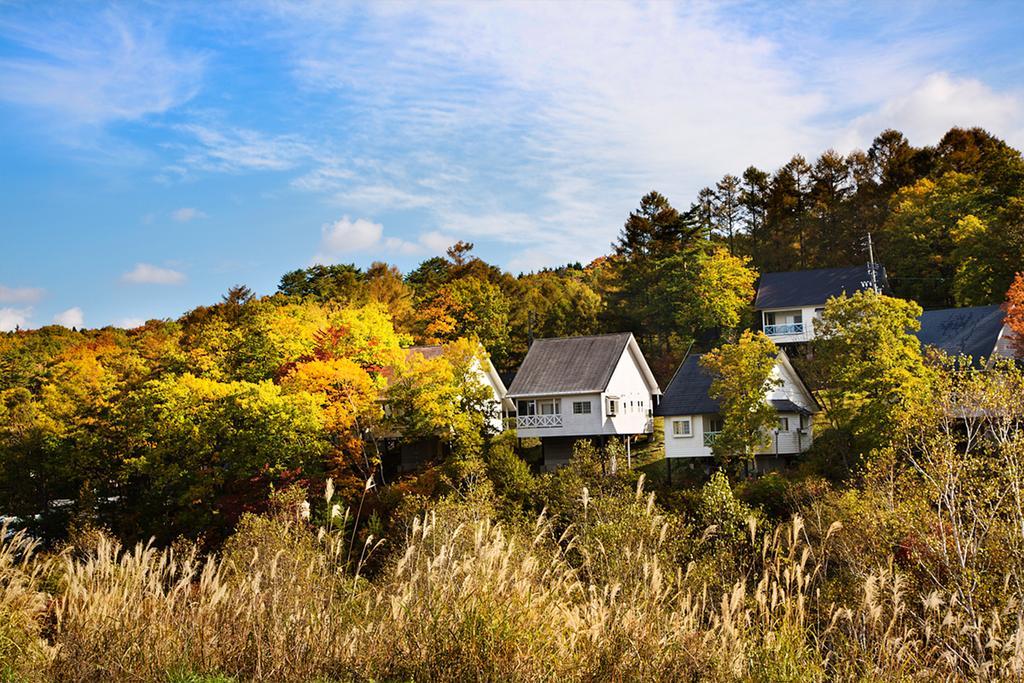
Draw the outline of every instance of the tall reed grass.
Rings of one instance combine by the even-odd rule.
[[[524,681],[665,680],[815,681],[820,680],[1020,680],[1024,672],[1024,635],[1018,599],[1007,598],[1004,609],[975,619],[940,592],[909,597],[899,571],[885,565],[862,580],[859,600],[843,605],[825,601],[830,545],[836,524],[813,546],[799,517],[764,534],[751,521],[749,543],[756,549],[721,591],[712,588],[687,566],[671,565],[660,551],[669,527],[637,489],[637,504],[654,532],[615,550],[630,560],[587,568],[602,558],[581,550],[574,529],[558,535],[543,515],[529,528],[512,529],[488,518],[465,522],[436,510],[414,518],[404,541],[374,578],[363,577],[342,530],[312,528],[292,511],[246,521],[221,556],[202,557],[193,550],[162,550],[144,545],[126,549],[101,536],[85,554],[67,552],[49,560],[39,556],[32,542],[17,533],[0,542],[0,671],[7,680],[141,681],[201,680],[201,675],[260,681],[357,680],[520,680]]]

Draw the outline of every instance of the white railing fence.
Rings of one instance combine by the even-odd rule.
[[[553,428],[559,428],[563,426],[562,417],[560,414],[549,414],[545,415],[527,415],[517,417],[517,428],[522,429]]]

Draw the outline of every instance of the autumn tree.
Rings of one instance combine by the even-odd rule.
[[[459,339],[445,345],[441,354],[429,357],[411,353],[406,361],[397,365],[387,389],[386,397],[388,408],[390,431],[400,434],[402,439],[409,442],[427,439],[438,439],[450,445],[451,453],[447,470],[454,484],[480,474],[484,465],[481,459],[483,442],[489,431],[494,408],[492,390],[480,380],[480,371],[488,367],[490,362],[481,346],[475,341]]]
[[[242,512],[258,508],[265,502],[272,486],[299,476],[316,476],[321,470],[321,455],[326,445],[323,429],[323,414],[314,396],[308,392],[286,393],[272,382],[219,382],[187,374],[154,380],[127,398],[119,410],[118,423],[124,426],[123,475],[126,484],[120,491],[118,506],[123,516],[121,531],[142,538],[154,534],[167,541],[180,534],[214,536],[229,530]]]
[[[777,414],[766,398],[771,389],[780,383],[773,375],[778,351],[773,341],[761,332],[748,331],[744,332],[736,342],[722,345],[701,357],[701,365],[714,376],[709,395],[719,402],[723,426],[712,446],[712,451],[719,460],[727,463],[736,459],[753,460],[756,453],[770,443],[770,429],[776,424]]]
[[[424,343],[435,344],[453,341],[460,338],[474,338],[484,345],[496,362],[501,363],[509,350],[509,320],[510,306],[507,296],[496,284],[476,277],[466,276],[443,286],[420,310],[421,338]]]
[[[849,296],[842,296],[828,300],[820,322],[815,327],[817,335],[813,343],[813,359],[809,373],[830,423],[850,438],[846,445],[856,453],[866,453],[887,443],[897,434],[903,416],[927,391],[931,372],[924,363],[920,343],[914,334],[920,327],[918,319],[923,309],[915,303],[865,290]]]
[[[1006,313],[1005,323],[1013,333],[1011,341],[1012,346],[1019,357],[1024,357],[1024,272],[1020,272],[1016,276],[1006,296],[1006,302],[1004,306]]]
[[[755,294],[754,286],[758,275],[750,266],[750,258],[734,256],[723,248],[717,248],[710,253],[698,259],[696,270],[678,300],[677,318],[681,329],[692,335],[703,329],[713,328],[736,329],[742,324]],[[673,291],[670,285],[666,290]]]

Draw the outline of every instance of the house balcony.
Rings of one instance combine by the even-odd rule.
[[[770,337],[775,336],[798,335],[804,334],[805,328],[803,323],[789,323],[785,324],[764,325],[764,330],[765,334]]]
[[[721,432],[717,431],[712,432],[704,432],[703,437],[703,445],[706,447],[712,447],[717,438]]]
[[[523,415],[516,418],[517,429],[555,429],[564,427],[561,414],[542,414],[540,415]]]

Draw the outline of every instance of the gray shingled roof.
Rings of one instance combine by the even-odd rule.
[[[922,344],[938,348],[951,355],[965,354],[971,356],[977,366],[982,357],[987,358],[992,354],[1004,323],[1005,314],[1000,305],[946,309],[941,309],[926,311],[920,317],[921,328],[917,335]]]
[[[770,273],[766,273],[761,276],[755,302],[755,309],[770,309],[817,305],[824,305],[829,298],[845,293],[849,295],[868,287],[870,279],[867,265],[850,267]],[[886,291],[888,287],[884,268],[878,267],[877,280],[882,291]]]
[[[673,377],[654,412],[662,416],[704,414],[713,414],[719,412],[719,403],[708,395],[713,378],[710,373],[699,364],[701,355],[690,355],[683,362]]]
[[[604,391],[619,360],[631,337],[630,332],[595,336],[538,339],[533,342],[514,379],[508,393],[509,397],[550,394],[597,392]]]

